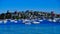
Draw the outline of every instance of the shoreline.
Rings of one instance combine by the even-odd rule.
[[[0,24],[28,24],[28,25],[33,24],[40,24],[42,22],[46,22],[47,20],[47,23],[51,22],[55,24],[56,23],[60,23],[60,19],[58,22],[55,18],[55,20],[50,19],[46,20],[48,19],[17,19],[19,20],[15,19],[6,19],[4,20],[0,20]],[[8,23],[8,22],[9,22],[10,23]]]

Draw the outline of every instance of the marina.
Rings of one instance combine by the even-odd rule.
[[[42,22],[47,21],[47,23],[52,22],[55,24],[56,23],[60,23],[60,14],[57,14],[53,12],[55,11],[47,12],[42,12],[40,11],[36,12],[38,11],[28,10],[19,12],[19,11],[10,12],[8,9],[6,13],[1,13],[0,16],[0,24],[40,24]]]

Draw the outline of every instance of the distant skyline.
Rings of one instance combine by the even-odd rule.
[[[0,0],[0,13],[4,13],[5,12],[8,10],[10,10],[12,12],[16,10],[18,11],[22,11],[23,9],[23,11],[28,10],[35,10],[39,11],[37,10],[45,12],[44,11],[46,11],[46,12],[55,11],[55,13],[60,13],[60,0]]]

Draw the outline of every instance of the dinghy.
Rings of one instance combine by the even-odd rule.
[[[2,21],[4,22],[2,23],[6,24],[7,23],[7,19]]]
[[[44,20],[39,20],[41,22]]]
[[[39,24],[41,22],[38,22],[34,21],[33,24]]]
[[[0,24],[4,21],[0,20]]]
[[[16,19],[14,22],[15,23],[17,23]]]

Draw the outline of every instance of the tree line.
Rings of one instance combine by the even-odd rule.
[[[0,19],[31,19],[40,18],[41,19],[46,18],[47,19],[52,18],[53,20],[54,16],[56,18],[60,18],[60,14],[58,15],[59,14],[54,14],[53,11],[51,13],[38,11],[31,11],[27,10],[25,11],[21,11],[17,12],[19,11],[12,12],[11,13],[8,9],[6,13],[1,13],[0,15]]]

